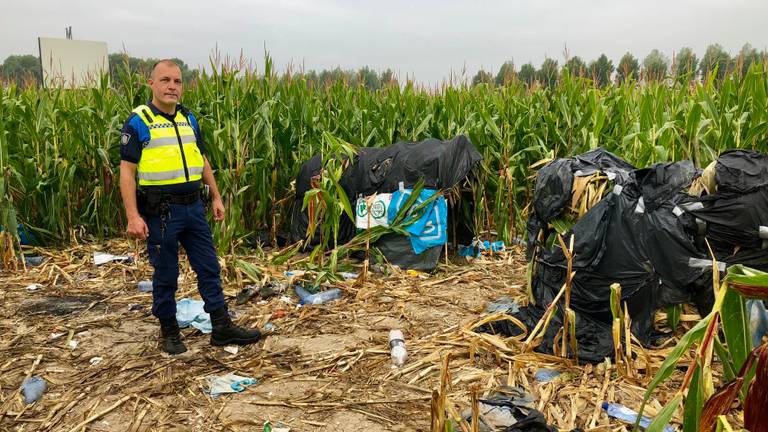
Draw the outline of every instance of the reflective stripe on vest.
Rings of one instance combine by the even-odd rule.
[[[150,140],[144,145],[137,169],[139,185],[143,186],[175,184],[201,180],[204,162],[197,144],[194,130],[182,112],[177,110],[173,123],[161,115],[154,115],[149,107],[142,105],[133,110],[142,120],[148,128],[150,133]]]

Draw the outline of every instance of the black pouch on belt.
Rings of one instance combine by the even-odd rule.
[[[147,216],[158,216],[162,213],[164,194],[159,189],[144,189],[140,188],[137,192],[137,204],[140,214]]]

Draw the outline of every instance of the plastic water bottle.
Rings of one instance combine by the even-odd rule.
[[[148,280],[143,280],[138,283],[138,290],[142,292],[152,292],[153,290],[153,285],[152,281]]]
[[[620,404],[603,402],[602,407],[607,413],[609,416],[628,423],[634,424],[637,418],[638,413]],[[640,427],[646,430],[653,420],[646,416],[642,416],[639,423]],[[666,432],[675,432],[675,429],[669,425],[665,425],[664,430]]]
[[[391,360],[394,366],[400,367],[406,362],[407,358],[407,351],[405,346],[403,334],[401,330],[390,330],[389,337],[389,343],[391,350]]]
[[[342,297],[341,291],[337,288],[330,289],[325,291],[321,291],[314,294],[310,293],[301,286],[295,286],[295,291],[300,300],[300,304],[313,305],[321,304],[338,299]]]
[[[749,321],[749,327],[752,338],[752,344],[755,348],[761,345],[762,341],[764,335],[768,334],[768,312],[762,300],[748,300],[746,303],[746,308]]]

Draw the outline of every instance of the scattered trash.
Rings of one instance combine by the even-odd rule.
[[[544,383],[551,381],[562,374],[557,370],[548,368],[538,368],[534,374],[535,380]]]
[[[150,280],[143,280],[138,283],[138,290],[141,292],[152,292],[153,290],[153,282]]]
[[[47,381],[42,378],[38,376],[34,376],[22,382],[21,389],[26,404],[30,404],[40,399],[43,394],[47,388]]]
[[[259,290],[259,294],[262,299],[267,299],[272,297],[278,294],[284,292],[287,286],[285,284],[277,283],[271,283],[271,282],[262,286]]]
[[[749,327],[752,340],[752,346],[755,348],[761,345],[764,336],[768,335],[768,312],[762,300],[751,299],[746,301],[746,308],[749,321]]]
[[[341,272],[340,275],[346,280],[354,280],[358,278],[358,274],[357,273],[347,272]]]
[[[492,431],[513,430],[517,432],[556,432],[558,429],[547,424],[544,415],[533,407],[534,398],[520,387],[506,387],[505,391],[512,394],[494,394],[490,399],[480,399],[478,404],[479,412],[479,422],[477,430],[484,431]],[[470,408],[462,412],[462,418],[471,423],[472,414]]]
[[[99,364],[104,359],[101,357],[94,357],[89,360],[89,363],[94,366]]]
[[[285,425],[281,422],[276,422],[274,426],[268,420],[266,423],[265,421],[263,428],[263,432],[290,432],[290,427],[289,427]]]
[[[52,332],[49,338],[52,340],[58,339],[59,338],[63,336],[68,333],[60,332],[58,333],[56,332],[53,333]]]
[[[284,310],[282,309],[278,309],[273,313],[272,317],[273,319],[277,319],[285,317],[286,314]]]
[[[231,354],[235,355],[239,352],[239,348],[236,346],[228,345],[223,348],[223,350]]]
[[[485,309],[486,314],[500,313],[513,314],[519,312],[519,304],[509,296],[504,295],[494,302],[488,304]]]
[[[385,266],[386,265],[384,265],[380,263],[375,263],[370,266],[370,270],[374,273],[383,274],[383,275],[387,275],[390,273],[389,272]]]
[[[630,424],[634,424],[636,421],[638,413],[620,404],[606,402],[602,402],[602,407],[607,413],[607,415]],[[641,428],[646,429],[650,425],[653,420],[646,416],[642,416],[639,423]],[[669,425],[664,425],[664,432],[675,432],[675,428]]]
[[[418,278],[425,279],[429,278],[429,275],[425,272],[414,269],[407,269],[406,272],[407,275]]]
[[[230,373],[223,376],[207,376],[206,379],[208,386],[206,390],[207,393],[212,396],[218,396],[222,394],[243,392],[247,386],[253,385],[257,383],[255,379],[248,377],[244,377]]]
[[[212,325],[210,315],[204,311],[204,301],[194,300],[187,298],[177,301],[177,308],[176,317],[179,327],[184,328],[191,326],[199,330],[204,333],[211,333],[212,329]]]
[[[41,265],[44,259],[43,257],[39,256],[25,256],[24,259],[26,265],[29,266],[37,266]]]
[[[255,285],[245,285],[241,290],[236,296],[235,305],[241,305],[247,303],[248,301],[259,293],[259,287]]]
[[[283,295],[283,296],[280,297],[280,301],[287,304],[293,304],[294,302],[292,298],[291,300],[291,297]]]
[[[518,236],[516,236],[511,240],[512,245],[525,246],[527,246],[527,241],[522,238]]]
[[[126,255],[115,255],[107,253],[101,252],[94,252],[93,255],[94,261],[97,266],[113,261],[122,262],[128,264],[133,263],[133,257]]]
[[[341,291],[337,288],[330,289],[325,291],[320,291],[314,294],[312,294],[299,285],[295,286],[295,292],[300,299],[300,304],[305,305],[307,304],[312,305],[316,305],[326,303],[343,297]]]
[[[265,331],[273,332],[277,331],[277,326],[274,324],[270,322],[268,322],[263,327]]]
[[[488,241],[484,241],[480,242],[478,239],[474,239],[470,245],[459,245],[459,249],[458,256],[474,257],[478,257],[485,251],[490,251],[494,253],[505,251],[505,245],[503,241],[497,241],[492,243]]]
[[[286,277],[289,285],[293,285],[296,280],[296,279],[300,279],[302,277],[306,274],[306,271],[302,270],[294,270],[292,271],[286,271],[285,274]]]
[[[37,283],[33,283],[31,284],[26,286],[25,289],[28,291],[35,291],[42,287],[42,285]]]
[[[263,300],[265,300],[285,291],[286,285],[279,283],[270,282],[263,285],[245,285],[236,297],[236,303],[238,306],[247,302],[258,294]]]
[[[68,346],[72,349],[76,349],[79,343],[77,340],[71,340],[68,342]]]
[[[391,349],[391,359],[392,363],[395,367],[399,367],[403,365],[406,361],[408,356],[404,341],[404,337],[402,331],[392,329],[389,333],[389,345]]]

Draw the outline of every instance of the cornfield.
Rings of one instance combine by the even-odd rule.
[[[226,221],[214,227],[218,246],[230,251],[260,232],[274,232],[289,221],[293,181],[301,163],[321,149],[324,133],[357,146],[384,146],[401,140],[416,141],[431,137],[446,139],[465,133],[484,156],[475,191],[475,220],[507,242],[524,226],[532,185],[531,166],[546,158],[575,155],[601,145],[639,167],[662,161],[690,159],[703,168],[726,148],[768,149],[768,73],[765,65],[755,65],[742,77],[734,76],[718,84],[626,83],[598,90],[588,79],[563,76],[553,89],[531,88],[514,81],[503,87],[488,85],[445,85],[431,90],[410,83],[389,85],[376,91],[339,82],[313,87],[299,74],[276,74],[268,56],[261,71],[250,70],[241,64],[217,65],[186,88],[183,102],[199,117],[208,156],[225,197]],[[105,76],[96,88],[75,90],[26,88],[0,83],[0,224],[14,230],[16,219],[44,243],[113,237],[124,232],[124,217],[117,184],[120,128],[133,107],[151,99],[143,77],[123,71],[113,83]]]

